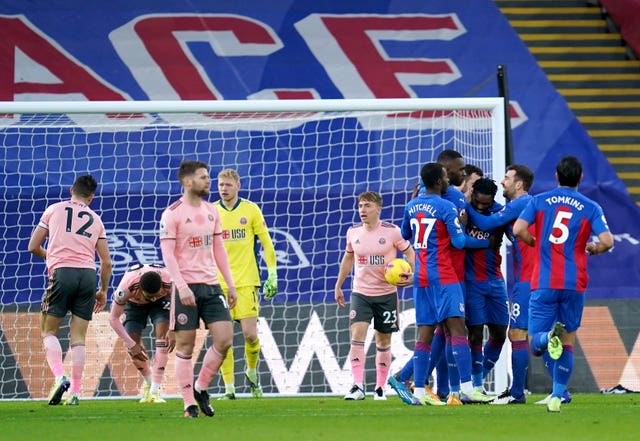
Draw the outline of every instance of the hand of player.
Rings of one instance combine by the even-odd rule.
[[[346,303],[344,295],[342,290],[340,287],[336,287],[335,290],[334,296],[337,303],[340,307],[345,307]]]
[[[462,226],[466,226],[467,225],[469,216],[466,210],[463,210],[459,213],[458,218],[458,219],[460,223]]]
[[[140,345],[141,344],[137,344],[132,347],[133,348],[128,349],[128,352],[132,359],[136,359],[141,361],[145,361],[149,359],[148,355],[146,352],[145,348]]]
[[[591,243],[587,243],[586,248],[585,250],[588,255],[593,255],[597,254],[597,244],[594,242],[589,242]]]
[[[419,182],[415,184],[412,189],[411,199],[413,199],[417,197],[419,193],[420,187],[420,182]]]
[[[227,298],[228,305],[229,309],[231,309],[235,307],[237,303],[237,294],[235,286],[233,287],[228,287]]]
[[[183,289],[179,291],[179,295],[180,301],[183,306],[192,306],[190,307],[196,306],[195,299],[195,297],[191,289],[188,286]]]
[[[400,287],[404,287],[413,285],[414,277],[414,273],[412,272],[408,272],[404,273],[400,273],[400,279],[396,284],[396,286]]]
[[[278,291],[277,280],[277,273],[275,268],[269,268],[268,271],[268,277],[263,286],[263,291],[265,300],[270,300],[276,295]]]
[[[106,304],[106,291],[99,289],[96,293],[96,301],[93,310],[94,313],[97,313],[101,311],[105,308]]]
[[[176,342],[175,332],[172,330],[168,330],[164,338],[167,342],[168,347],[167,348],[169,353],[173,352],[175,348]]]

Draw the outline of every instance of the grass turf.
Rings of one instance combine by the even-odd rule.
[[[140,404],[134,400],[82,400],[78,407],[49,406],[43,401],[0,401],[0,433],[5,440],[82,440],[117,441],[138,439],[155,441],[168,440],[188,441],[222,439],[226,440],[273,440],[282,441],[354,439],[358,440],[391,439],[423,439],[436,438],[452,441],[475,439],[502,440],[600,440],[613,439],[617,441],[637,440],[640,432],[640,395],[631,394],[625,395],[575,394],[572,404],[564,405],[560,414],[548,414],[545,406],[532,404],[543,395],[530,395],[526,405],[471,405],[456,407],[433,407],[407,406],[394,396],[390,396],[388,401],[374,401],[369,397],[364,401],[346,402],[340,397],[238,399],[234,401],[212,401],[217,415],[212,418],[201,416],[198,420],[182,418],[182,401],[172,398],[165,404]]]

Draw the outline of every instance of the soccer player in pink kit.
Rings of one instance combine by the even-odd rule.
[[[574,156],[565,156],[556,165],[557,188],[534,196],[520,214],[513,227],[514,234],[525,243],[535,247],[536,256],[532,273],[528,331],[531,349],[534,355],[541,356],[545,351],[556,362],[553,371],[553,385],[552,396],[547,405],[548,412],[560,412],[561,403],[574,367],[574,348],[577,330],[580,326],[585,300],[585,293],[588,281],[587,266],[587,256],[604,253],[613,247],[614,240],[600,205],[576,191],[582,176],[582,163]],[[598,237],[598,242],[589,242],[592,234]],[[529,225],[534,225],[534,234],[529,233]]]
[[[374,391],[374,400],[387,400],[384,390],[392,358],[390,350],[392,333],[398,331],[398,305],[397,288],[386,281],[384,274],[386,264],[397,256],[399,251],[405,255],[412,269],[415,261],[415,253],[409,242],[403,238],[397,226],[380,220],[382,205],[382,198],[378,193],[369,191],[358,195],[358,211],[362,222],[349,228],[346,240],[346,251],[342,259],[335,287],[335,299],[340,307],[346,307],[346,301],[341,287],[355,265],[349,316],[350,320],[351,344],[349,356],[354,382],[353,386],[345,396],[345,400],[363,400],[365,396],[364,376],[365,354],[364,344],[368,328],[372,318],[374,322],[376,345],[376,385]],[[407,273],[405,280],[397,286],[410,286],[413,282],[413,273]]]
[[[211,181],[206,163],[198,161],[183,161],[178,172],[178,178],[183,188],[183,195],[163,212],[160,224],[160,240],[163,259],[174,283],[171,306],[171,329],[175,329],[176,343],[176,374],[178,385],[184,401],[184,417],[193,418],[199,417],[198,406],[204,414],[210,417],[214,415],[207,389],[213,377],[218,371],[232,342],[233,330],[229,309],[234,307],[237,299],[236,290],[223,242],[220,217],[217,207],[203,198],[209,194]],[[207,350],[197,380],[193,384],[194,374],[192,359],[196,333],[201,318],[210,333],[213,344]],[[217,274],[218,269],[227,282],[228,290],[226,299],[220,285]]]
[[[173,332],[169,330],[169,321],[170,295],[172,284],[168,270],[161,265],[153,264],[137,264],[130,268],[124,275],[114,293],[109,320],[110,326],[124,342],[134,364],[144,379],[143,393],[139,403],[166,403],[161,397],[159,391],[168,359],[168,354],[175,348],[175,337]],[[148,319],[152,321],[155,334],[155,352],[151,367],[148,355],[144,347],[141,343],[141,335],[146,326]],[[124,324],[120,319],[124,313]]]
[[[29,241],[28,251],[46,260],[49,278],[41,308],[41,330],[47,362],[56,379],[48,398],[48,405],[59,405],[64,394],[70,387],[70,394],[64,405],[78,405],[86,356],[85,336],[93,313],[104,309],[112,266],[105,228],[99,216],[89,207],[98,185],[93,176],[85,175],[77,178],[70,190],[72,199],[50,205],[44,212]],[[73,314],[70,323],[70,343],[72,363],[71,382],[64,374],[61,344],[57,337],[60,325],[69,310]],[[96,251],[100,260],[100,284],[96,293]],[[48,245],[46,249],[41,246],[48,236]]]

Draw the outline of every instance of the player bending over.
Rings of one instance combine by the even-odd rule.
[[[123,341],[134,364],[140,373],[144,380],[140,403],[165,403],[159,392],[168,358],[168,354],[174,349],[175,343],[174,333],[169,330],[169,318],[171,283],[170,276],[166,268],[156,264],[148,265],[139,264],[132,267],[125,273],[114,293],[109,320],[109,324]],[[155,342],[155,352],[151,366],[148,355],[141,341],[141,335],[149,318],[154,326]],[[124,313],[124,323],[120,319]]]

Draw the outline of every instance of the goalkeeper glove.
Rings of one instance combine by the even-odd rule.
[[[278,290],[277,283],[277,273],[275,268],[268,268],[268,277],[263,286],[264,299],[268,300],[272,299],[276,294]]]

